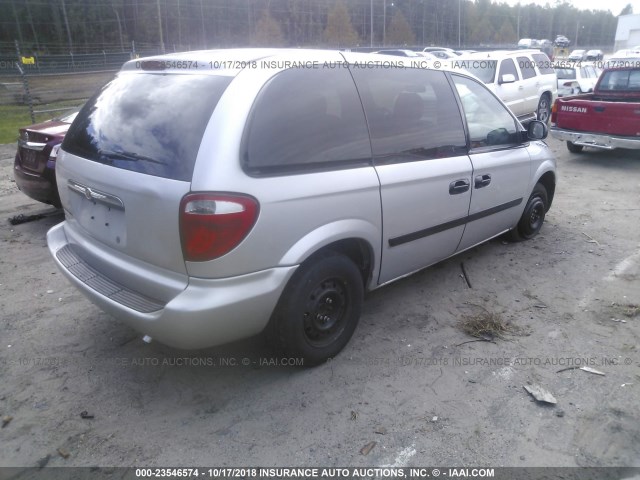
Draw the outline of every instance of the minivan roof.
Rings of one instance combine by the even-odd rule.
[[[425,57],[408,57],[377,55],[369,53],[314,49],[270,48],[238,48],[231,49],[205,50],[173,53],[130,60],[123,65],[121,72],[135,72],[195,74],[206,74],[234,76],[244,69],[257,68],[286,68],[285,65],[302,68],[316,68],[326,62],[387,66],[391,63],[396,66],[449,70],[446,66],[446,62]]]

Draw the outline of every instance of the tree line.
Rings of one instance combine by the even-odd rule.
[[[487,0],[0,0],[0,50],[11,50],[16,39],[23,51],[45,54],[129,50],[132,44],[141,48],[163,48],[167,50],[253,46],[332,47],[429,46],[482,46],[515,44],[519,38],[553,39],[560,33],[581,46],[613,47],[617,18],[610,11],[580,10],[565,1],[556,0],[552,5],[540,6],[532,4],[512,6]],[[633,8],[629,4],[622,13],[631,13]]]

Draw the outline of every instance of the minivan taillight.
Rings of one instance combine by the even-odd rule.
[[[182,200],[180,206],[180,231],[183,255],[185,260],[197,262],[212,260],[224,255],[236,247],[247,235],[255,223],[258,216],[259,204],[253,197],[234,194],[195,193],[186,195]]]

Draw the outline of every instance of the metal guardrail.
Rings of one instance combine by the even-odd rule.
[[[124,63],[139,56],[155,55],[160,52],[155,51],[124,52],[110,53],[104,52],[100,53],[82,54],[46,55],[23,53],[19,57],[15,54],[0,54],[0,76],[12,76],[16,74],[18,65],[22,67],[26,75],[54,74],[119,70]]]

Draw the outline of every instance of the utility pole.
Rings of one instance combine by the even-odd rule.
[[[461,1],[463,0],[459,0],[458,3],[458,48],[462,47],[461,46]]]
[[[386,0],[383,0],[383,43],[382,41],[383,47],[386,46]]]
[[[370,0],[370,47],[373,47],[373,0]]]
[[[161,53],[165,54],[165,47],[163,39],[162,19],[161,16],[160,0],[157,0],[157,11],[158,23],[160,42]]]
[[[73,46],[72,42],[71,31],[69,25],[66,8],[65,0],[62,0],[62,7],[63,17],[67,33],[68,40],[70,52],[74,51],[73,50]]]

